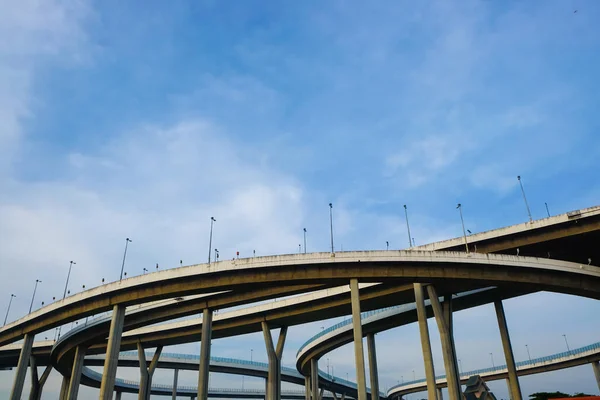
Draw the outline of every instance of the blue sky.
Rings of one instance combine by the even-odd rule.
[[[18,294],[10,314],[13,319],[26,313],[35,278],[41,279],[38,302],[60,295],[69,260],[76,260],[70,288],[74,290],[118,277],[124,237],[133,237],[126,269],[131,276],[157,263],[165,267],[202,262],[207,258],[209,217],[216,217],[214,243],[223,256],[296,252],[306,226],[309,251],[328,250],[328,202],[334,202],[335,242],[341,250],[407,247],[402,204],[408,204],[413,235],[417,244],[458,236],[461,228],[455,205],[462,202],[467,228],[475,232],[526,221],[527,216],[516,177],[521,174],[534,218],[545,217],[545,201],[553,214],[600,203],[599,169],[600,31],[597,24],[600,3],[593,1],[383,1],[367,5],[356,2],[194,2],[157,2],[0,0],[0,131],[0,264],[5,272],[0,292]],[[594,302],[565,296],[542,294],[508,302],[507,309],[518,343],[539,342],[539,356],[562,350],[562,333],[568,334],[576,348],[598,340],[600,306]],[[456,336],[473,368],[485,367],[490,347],[501,358],[500,339],[479,328],[482,320],[496,330],[490,306],[456,314],[464,321]],[[409,340],[408,360],[381,356],[383,387],[423,366],[413,351],[418,337],[413,326],[380,334],[382,343],[397,347]],[[543,389],[597,392],[588,366],[524,379],[524,393]],[[214,346],[223,354],[244,358],[248,347],[263,348],[258,334]],[[288,364],[293,363],[294,349],[323,324],[317,323],[290,333]],[[332,353],[341,374],[352,367],[351,346]],[[10,386],[12,372],[0,373],[0,393]],[[503,382],[492,386],[500,396],[507,396]],[[544,305],[558,307],[560,314],[539,311]],[[52,378],[48,390],[58,387],[58,378]],[[181,348],[197,352],[196,343]],[[230,377],[215,377],[226,385]]]

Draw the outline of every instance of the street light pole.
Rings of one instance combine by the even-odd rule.
[[[122,261],[122,265],[120,277],[120,282],[122,279],[124,270],[124,266],[127,252],[128,244],[129,242],[133,242],[132,241],[130,238],[126,238],[126,242],[123,259]]]
[[[405,215],[407,228],[408,234],[409,248],[412,247],[412,242],[411,238],[412,238],[410,231],[409,222],[407,212],[407,206],[405,203],[403,206],[405,211]]]
[[[218,249],[215,248],[214,250],[215,252],[215,262],[217,262],[219,257],[219,253]]]
[[[571,352],[569,346],[567,339],[566,334],[561,335],[563,336],[567,347],[567,349],[569,353]]]
[[[490,352],[491,360],[493,368],[495,368],[494,360],[493,357],[493,353]]]
[[[531,362],[531,358],[529,349],[527,344],[525,344],[525,348],[526,346],[529,361]]]
[[[16,297],[14,294],[11,294],[11,295],[8,307],[4,321],[3,326],[6,324],[9,313],[11,307],[12,301],[12,299]]]
[[[523,186],[521,179],[521,176],[517,176],[517,178],[519,182],[523,197],[527,210],[529,218],[529,221],[532,222],[532,216],[530,210],[525,194]]]
[[[40,283],[43,281],[36,279],[33,293],[31,303],[29,310],[29,313],[31,313],[34,300],[37,288],[38,283]]]
[[[65,286],[63,297],[63,300],[66,296],[67,292],[67,288],[69,280],[72,267],[72,265],[76,264],[76,262],[72,261],[70,261],[70,266],[68,272],[68,274]]]
[[[212,242],[213,224],[216,220],[215,218],[211,216],[210,221],[211,221],[210,228],[209,244],[208,259],[208,263],[210,266],[211,260]]]
[[[253,359],[253,349],[251,349],[251,358],[250,360],[252,363]]]
[[[461,220],[462,227],[464,239],[466,251],[467,254],[469,254],[469,249],[467,239],[464,222],[462,211],[462,206],[459,202],[456,208],[459,209],[460,216]]]
[[[332,203],[329,203],[330,213],[330,227],[331,245],[331,253],[334,253],[334,246],[333,231],[332,212]]]
[[[386,250],[389,250],[389,241],[386,241]]]
[[[304,251],[305,255],[307,253],[306,242],[306,234],[307,232],[306,228],[303,228],[304,245]]]
[[[545,206],[547,213],[548,217],[550,217],[549,209],[548,206],[547,202],[545,202]]]

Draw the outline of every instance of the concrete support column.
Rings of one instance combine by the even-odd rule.
[[[72,369],[67,396],[67,400],[77,400],[79,387],[80,385],[80,380],[82,372],[86,350],[84,346],[81,345],[77,346],[73,364]]]
[[[172,396],[172,400],[176,400],[177,394],[178,379],[178,375],[179,369],[174,369],[173,385]]]
[[[115,393],[115,400],[121,400],[122,392],[118,391],[116,392]]]
[[[502,301],[498,300],[494,302],[501,338],[506,362],[510,387],[510,392],[512,400],[522,400],[522,396],[519,383],[509,334],[504,311]]]
[[[319,391],[318,378],[318,360],[312,357],[311,362],[311,394],[312,400],[318,400]]]
[[[509,398],[509,400],[513,400],[511,391],[511,387],[510,382],[508,378],[505,378],[505,380],[507,387]]]
[[[599,390],[600,390],[600,362],[598,361],[594,361],[596,362],[592,362],[592,367],[594,371],[594,373]]]
[[[456,366],[457,362],[454,353],[453,339],[448,324],[448,318],[444,315],[444,311],[438,297],[436,290],[432,285],[428,285],[427,290],[438,328],[442,346],[443,356],[448,388],[448,392],[450,400],[458,400],[462,399]]]
[[[351,295],[352,317],[354,340],[355,361],[357,381],[357,400],[367,400],[366,391],[366,382],[364,356],[362,338],[362,330],[360,304],[360,297],[358,283],[358,279],[351,279],[350,282]]]
[[[50,365],[47,366],[39,379],[38,380],[38,375],[36,359],[33,355],[30,359],[30,367],[31,385],[31,389],[29,397],[29,400],[40,400],[41,398],[42,390],[45,383],[52,370],[52,366]]]
[[[281,358],[287,334],[287,327],[281,327],[280,334],[278,340],[277,346],[275,349],[268,324],[264,321],[261,322],[268,359],[268,374],[266,390],[266,400],[280,400],[281,394]]]
[[[34,340],[34,334],[25,334],[22,346],[18,363],[16,368],[16,372],[12,389],[10,397],[11,400],[20,400],[21,398],[23,388],[27,370],[29,363],[31,355],[33,342]]]
[[[113,395],[119,356],[121,339],[123,329],[125,313],[125,306],[121,305],[114,305],[113,310],[109,335],[103,372],[100,390],[99,400],[111,400]]]
[[[198,397],[198,400],[208,400],[208,383],[209,379],[210,357],[211,347],[212,325],[213,311],[208,309],[204,309],[203,312],[202,324],[201,343],[199,366]]]
[[[379,400],[379,394],[378,371],[375,340],[374,334],[371,333],[367,335],[368,358],[369,364],[371,387],[371,400]]]
[[[462,399],[462,388],[460,378],[460,372],[454,337],[453,326],[453,314],[452,297],[453,296],[449,295],[444,297],[444,301],[442,305],[444,316],[448,330],[450,335],[452,347],[452,357],[454,361],[457,378],[457,387],[461,393],[460,395]]]
[[[149,400],[150,398],[152,381],[153,374],[157,366],[160,355],[162,351],[163,346],[159,346],[157,347],[151,362],[149,366],[147,366],[146,358],[144,349],[140,342],[137,343],[139,363],[140,373],[140,379],[138,397],[139,400]]]
[[[68,392],[70,379],[68,377],[64,376],[63,375],[61,386],[59,397],[59,400],[66,400],[67,398],[67,394]]]
[[[441,390],[441,388],[437,388],[437,400],[443,400],[442,388]]]
[[[425,307],[423,285],[419,283],[415,283],[414,286],[415,298],[421,342],[426,376],[428,399],[436,399],[437,394],[436,391],[435,374],[429,335],[426,311]]]
[[[305,376],[305,400],[311,400],[310,382],[310,378],[309,376]]]

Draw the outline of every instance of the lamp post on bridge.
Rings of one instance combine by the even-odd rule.
[[[525,345],[527,352],[529,361],[531,362],[531,358],[529,349],[527,344],[525,344]]]
[[[13,294],[11,294],[10,297],[9,303],[6,314],[4,321],[3,326],[6,324],[9,313],[11,306],[13,298],[17,297]]]
[[[303,228],[303,232],[304,246],[304,254],[308,253],[307,252],[306,243],[306,237],[307,229],[305,228]]]
[[[517,178],[519,182],[523,197],[526,207],[528,213],[529,221],[529,222],[533,222],[532,217],[530,210],[525,194],[521,179],[521,178],[520,174]]]
[[[334,251],[334,246],[333,231],[332,212],[332,203],[329,203],[330,213],[330,228],[331,246],[331,252],[333,255]]]
[[[66,297],[68,284],[72,267],[72,265],[76,265],[76,262],[72,261],[70,261],[70,267],[69,265],[68,275],[66,281],[63,297],[63,299]]]
[[[29,311],[29,313],[31,313],[35,296],[37,288],[38,283],[40,283],[43,281],[36,279],[34,289],[30,306]]]
[[[408,216],[407,211],[407,206],[405,203],[403,206],[405,211],[405,215],[407,228],[408,234],[409,248],[413,246],[412,237],[410,231]]]
[[[459,202],[456,208],[459,209],[460,216],[461,220],[462,227],[464,240],[465,243],[466,253],[469,254],[469,249],[467,239],[464,222],[462,211],[462,206]]]
[[[217,221],[216,220],[215,218],[211,216],[210,219],[210,229],[209,244],[208,259],[208,263],[210,267],[211,260],[212,242],[213,227],[213,223]]]
[[[567,350],[569,354],[571,353],[569,345],[567,339],[566,334],[564,334],[562,335],[565,341],[567,348]]]
[[[122,264],[121,272],[120,277],[120,281],[122,280],[123,276],[125,260],[126,260],[127,249],[128,247],[128,243],[132,242],[133,241],[129,238],[126,238],[126,242],[123,259]]]
[[[493,353],[490,352],[489,354],[490,354],[492,365],[494,369],[495,367],[495,365],[493,357]]]

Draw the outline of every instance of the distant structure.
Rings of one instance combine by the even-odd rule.
[[[496,398],[479,375],[475,375],[470,377],[466,384],[466,388],[464,392],[465,398],[467,400],[496,400]]]

